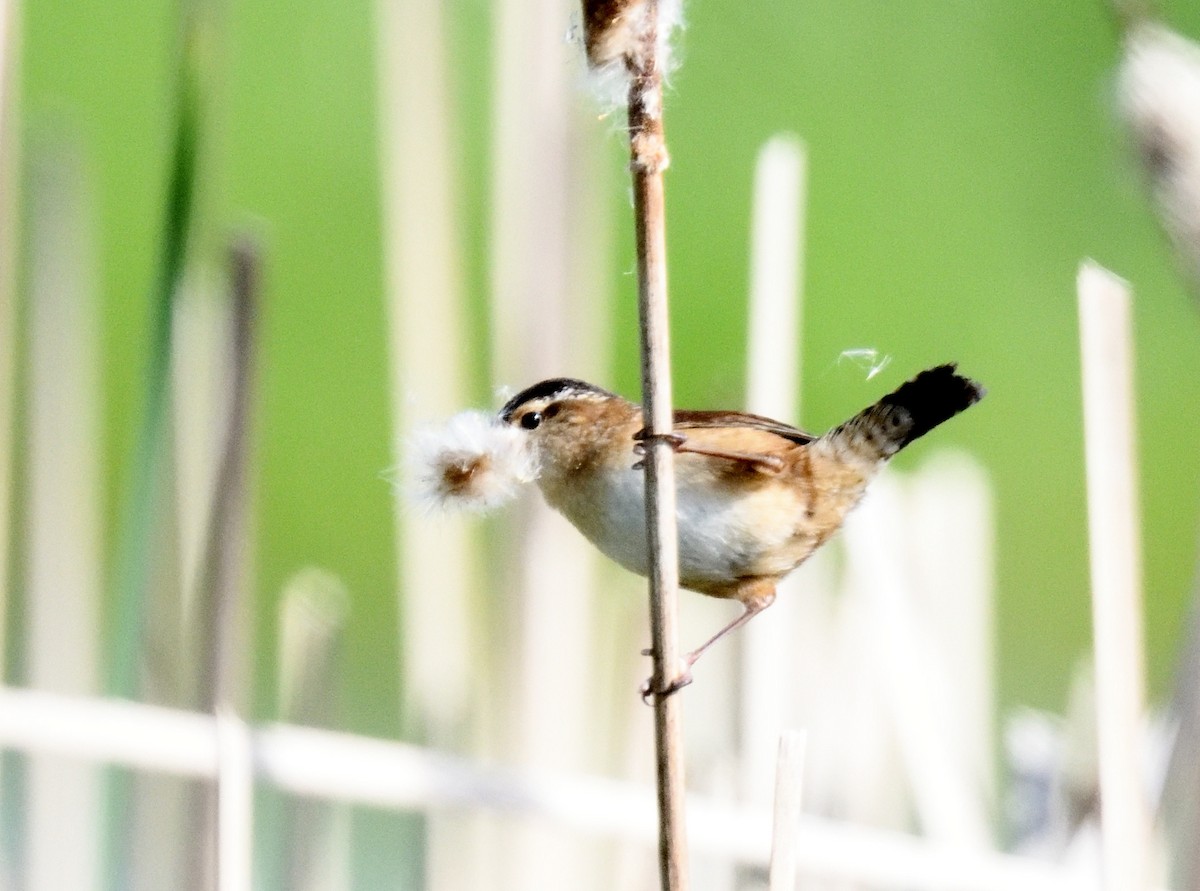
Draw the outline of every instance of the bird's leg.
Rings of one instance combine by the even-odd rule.
[[[698,647],[681,658],[686,668],[662,690],[653,689],[652,679],[642,685],[641,694],[645,702],[652,695],[659,698],[671,695],[692,682],[691,668],[707,650],[719,640],[742,626],[773,603],[776,595],[774,583],[769,581],[758,581],[746,592],[738,596],[744,608],[742,613]],[[653,650],[644,650],[642,655],[653,655]]]
[[[686,655],[684,659],[689,668],[695,664],[703,653],[719,640],[745,624],[752,618],[771,604],[775,598],[773,589],[770,597],[744,603],[744,609],[741,615],[722,628],[700,646]]]
[[[657,434],[648,434],[643,431],[634,436],[638,441],[635,447],[635,453],[644,454],[646,443],[658,441],[666,442],[677,453],[690,453],[749,464],[762,471],[772,473],[779,473],[783,468],[783,461],[778,457],[773,455],[709,448],[694,444],[683,434],[676,432]],[[634,469],[644,468],[644,458],[634,465]]]

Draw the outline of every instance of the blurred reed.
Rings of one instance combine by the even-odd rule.
[[[220,891],[252,891],[254,837],[254,777],[252,740],[247,726],[227,702],[219,702],[214,714],[217,751],[216,810],[213,816],[216,858],[214,887]]]
[[[415,429],[451,414],[469,402],[474,371],[463,281],[462,223],[457,217],[461,187],[453,72],[445,34],[446,8],[439,4],[381,2],[376,6],[380,93],[380,159],[393,447],[399,486],[396,521],[401,691],[400,714],[405,736],[454,751],[471,751],[478,730],[471,718],[481,661],[475,655],[484,643],[477,620],[481,555],[478,539],[463,516],[448,516],[432,521],[415,513],[407,496],[415,488],[407,448]],[[479,818],[426,814],[423,837],[409,842],[434,887],[482,887],[486,874],[472,844]]]
[[[1156,818],[1169,834],[1173,856],[1172,875],[1178,887],[1187,891],[1200,891],[1200,846],[1195,842],[1200,836],[1200,697],[1200,577],[1193,594],[1188,622],[1174,675],[1174,683],[1167,719],[1171,732],[1170,748],[1158,786]]]
[[[603,132],[570,75],[582,69],[577,48],[562,39],[568,28],[568,6],[551,0],[501,0],[494,13],[490,213],[488,237],[491,381],[517,389],[544,378],[565,375],[603,380],[608,377],[609,331],[605,277],[596,271],[609,267],[604,167],[599,163]],[[494,591],[507,592],[483,608],[495,633],[484,648],[478,697],[481,744],[477,752],[517,765],[536,765],[563,770],[585,770],[603,761],[612,741],[594,733],[594,716],[612,713],[598,686],[605,667],[597,659],[595,556],[570,526],[535,497],[519,502],[487,557]],[[599,847],[547,823],[522,821],[492,826],[493,864],[485,888],[569,886],[583,889],[606,887],[605,866]]]
[[[470,592],[476,560],[474,539],[464,520],[449,517],[432,524],[409,510],[404,496],[413,489],[405,454],[413,429],[451,414],[470,399],[470,355],[463,294],[458,192],[454,108],[446,57],[441,5],[383,2],[378,7],[381,95],[381,160],[388,319],[390,340],[393,448],[399,480],[397,527],[403,696],[401,707],[406,734],[450,746],[466,721],[471,673]]]
[[[1127,284],[1092,262],[1081,265],[1078,282],[1088,508],[1094,635],[1101,830],[1104,887],[1113,891],[1136,891],[1149,887],[1151,823],[1145,778],[1145,688],[1142,634],[1141,565],[1133,408],[1131,298]]]
[[[12,584],[15,567],[11,557],[17,503],[13,481],[20,450],[17,440],[17,410],[19,345],[18,292],[17,272],[20,258],[18,197],[20,176],[19,138],[20,120],[13,87],[20,54],[20,8],[18,0],[0,0],[0,665],[6,676],[10,665],[10,613],[15,607]],[[9,838],[0,839],[0,890],[15,886],[15,857],[7,855]],[[11,808],[0,806],[0,831],[8,831]],[[8,759],[0,759],[3,767]]]
[[[769,891],[794,891],[796,884],[797,838],[802,808],[804,755],[806,739],[805,734],[799,731],[786,731],[780,736],[777,761],[772,830],[772,844],[769,871]]]
[[[946,660],[946,651],[931,638],[927,615],[915,607],[911,537],[907,536],[906,520],[910,515],[908,490],[926,482],[903,484],[896,474],[888,474],[873,483],[873,492],[847,522],[844,530],[850,581],[869,608],[870,650],[885,669],[879,675],[887,717],[910,788],[917,821],[927,836],[966,850],[991,848],[990,831],[979,779],[970,772],[960,716],[953,711],[957,666]],[[968,563],[978,562],[981,542],[972,539],[957,557]],[[989,592],[962,587],[955,593],[962,598],[989,597]],[[987,486],[976,488],[974,497],[987,499]],[[982,655],[972,652],[968,663]]]
[[[143,693],[143,686],[161,689],[162,680],[142,670],[154,662],[153,643],[147,648],[146,624],[151,614],[171,611],[155,594],[178,597],[178,578],[174,570],[169,453],[171,366],[175,309],[184,284],[189,244],[194,234],[194,200],[197,187],[199,146],[203,115],[203,70],[210,62],[200,32],[201,3],[180,5],[180,37],[171,150],[156,276],[149,302],[151,321],[146,353],[140,423],[130,461],[112,561],[113,608],[106,634],[106,688],[114,695],[133,699]],[[154,790],[140,786],[135,796],[133,778],[114,772],[108,778],[108,838],[106,888],[127,889],[147,870],[143,859],[156,847],[141,844],[137,831],[148,829],[152,837],[162,838],[161,822],[149,817]],[[206,871],[205,846],[195,844],[195,836],[188,832],[183,877],[188,887],[201,887]],[[129,814],[147,815],[144,821],[126,819]]]
[[[242,708],[240,692],[247,682],[238,671],[249,651],[245,622],[250,527],[249,460],[253,430],[251,422],[262,267],[261,249],[245,235],[232,238],[227,252],[229,317],[224,353],[229,364],[223,379],[227,381],[226,411],[218,428],[221,432],[220,450],[213,478],[199,574],[196,613],[200,620],[201,681],[201,701],[206,710]]]
[[[19,54],[19,8],[17,0],[0,0],[0,665],[5,665],[10,573],[11,512],[13,507],[12,478],[16,458],[15,437],[15,401],[17,373],[17,326],[16,271],[18,267],[17,193],[19,164],[18,115],[12,84]]]
[[[25,387],[27,392],[24,557],[24,681],[33,688],[79,695],[96,694],[100,685],[99,593],[101,584],[100,469],[96,443],[100,441],[98,315],[95,300],[86,193],[80,161],[68,152],[54,150],[43,153],[32,175],[29,211],[31,242]],[[98,887],[100,858],[99,785],[94,767],[50,756],[38,756],[28,765],[23,887],[36,891],[69,888],[85,891]]]
[[[225,354],[229,360],[227,412],[220,425],[222,440],[210,499],[196,600],[198,627],[199,700],[201,708],[218,716],[219,765],[217,786],[196,801],[198,823],[190,834],[193,845],[208,837],[216,858],[212,867],[220,891],[249,891],[252,853],[252,775],[245,727],[238,715],[246,680],[239,670],[251,652],[246,626],[248,566],[250,421],[261,267],[260,251],[247,237],[234,237],[228,251],[229,324]]]
[[[110,635],[109,690],[118,696],[136,696],[147,590],[163,547],[161,521],[165,513],[170,377],[174,308],[184,283],[188,247],[193,231],[199,145],[203,118],[202,69],[206,63],[199,22],[199,4],[181,5],[182,24],[172,149],[157,275],[150,303],[152,319],[147,350],[141,423],[130,465],[130,482],[123,509],[114,574],[117,605]]]
[[[907,509],[913,601],[934,651],[941,654],[940,670],[945,672],[946,711],[954,718],[949,731],[961,753],[956,760],[957,780],[977,800],[982,820],[995,813],[997,798],[995,731],[997,704],[995,674],[995,612],[996,608],[994,490],[989,473],[973,456],[960,452],[943,450],[927,457],[909,488]],[[996,836],[988,830],[989,840]]]
[[[206,635],[203,630],[211,624],[212,525],[234,396],[234,310],[222,272],[205,269],[191,272],[172,307],[168,431],[168,474],[159,508],[161,558],[141,618],[145,647],[138,682],[140,699],[157,704],[196,707],[211,695],[205,688]],[[195,784],[141,773],[132,779],[132,803],[128,817],[129,857],[125,880],[132,889],[150,889],[162,886],[204,888],[211,878],[210,792]],[[234,672],[243,670],[243,653],[236,654]],[[244,558],[233,572],[244,582]]]
[[[800,413],[801,325],[803,314],[804,223],[807,200],[807,158],[803,144],[795,137],[777,134],[760,147],[754,173],[749,286],[746,411],[799,423]],[[795,685],[786,667],[794,629],[800,622],[808,579],[797,574],[782,582],[768,622],[751,622],[739,633],[732,655],[737,668],[728,675],[740,679],[733,693],[730,714],[736,715],[734,740],[739,754],[739,799],[747,803],[767,804],[775,788],[773,765],[781,731],[785,730],[782,712],[784,699]]]
[[[337,727],[340,710],[344,635],[350,604],[349,594],[340,579],[325,570],[306,568],[291,578],[284,591],[280,612],[280,719],[305,726]],[[343,805],[297,797],[289,800],[279,828],[285,865],[283,886],[293,891],[343,891],[350,887],[349,813]]]

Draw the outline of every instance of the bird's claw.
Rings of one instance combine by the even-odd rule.
[[[634,453],[642,457],[633,465],[632,469],[641,470],[645,468],[645,456],[648,443],[659,442],[666,442],[677,453],[687,441],[687,437],[679,433],[667,433],[651,434],[641,430],[634,434],[635,443],[634,448]]]
[[[653,684],[653,678],[648,679],[641,686],[639,691],[644,704],[652,706],[682,689],[692,683],[694,679],[689,668],[679,674],[661,689],[656,689]]]
[[[641,686],[639,690],[643,702],[647,705],[652,705],[672,695],[693,682],[693,677],[691,671],[693,660],[690,655],[680,658],[674,678],[661,688],[655,688],[654,683],[654,677],[647,679]],[[641,655],[653,657],[655,652],[651,647],[641,651]]]
[[[639,430],[633,437],[635,441],[635,453],[644,454],[647,444],[652,444],[656,442],[664,442],[676,451],[687,441],[687,437],[683,434],[675,432],[657,433],[649,433],[644,430]]]

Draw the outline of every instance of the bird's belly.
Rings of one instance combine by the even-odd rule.
[[[796,533],[803,509],[793,491],[773,488],[733,495],[716,487],[688,487],[677,495],[680,579],[682,586],[713,594],[736,579],[759,575],[780,576],[797,566],[813,549]],[[568,496],[550,501],[606,555],[629,570],[647,576],[649,564],[645,521],[644,474],[630,470],[572,487]]]

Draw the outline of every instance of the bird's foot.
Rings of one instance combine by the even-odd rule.
[[[694,679],[689,669],[678,675],[671,681],[660,689],[654,687],[653,678],[647,679],[641,686],[639,692],[644,703],[649,706],[655,705],[662,700],[674,694],[692,683]]]
[[[653,705],[677,692],[692,683],[694,679],[691,672],[693,661],[690,654],[679,659],[674,678],[660,686],[656,687],[654,677],[648,678],[641,686],[639,691],[644,704]],[[653,649],[646,649],[642,651],[642,656],[654,656]]]
[[[685,451],[684,446],[687,441],[687,437],[679,433],[672,433],[650,434],[640,430],[635,436],[634,454],[642,457],[632,466],[634,470],[644,469],[647,446],[656,442],[665,442],[676,452]]]
[[[658,442],[665,442],[674,450],[679,450],[687,441],[687,436],[679,432],[650,433],[643,430],[633,434],[636,442],[635,449],[644,450],[646,445]]]

